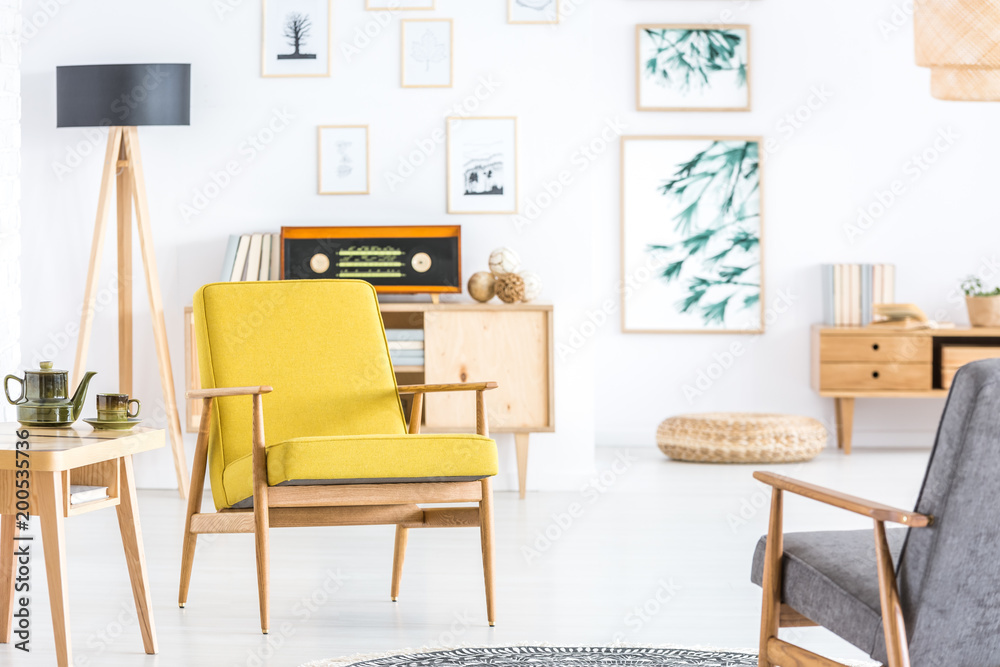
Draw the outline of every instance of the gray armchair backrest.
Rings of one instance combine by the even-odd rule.
[[[918,512],[935,516],[932,527],[910,529],[897,569],[902,603],[909,637],[912,667],[974,666],[1000,667],[1000,358],[972,363],[959,370],[953,382],[916,508]],[[880,637],[877,647],[885,647]]]

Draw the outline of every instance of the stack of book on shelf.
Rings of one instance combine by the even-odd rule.
[[[230,237],[223,263],[220,281],[224,282],[233,281],[263,281],[280,279],[280,234],[264,233],[254,233],[252,234],[234,235]]]
[[[826,264],[822,266],[824,310],[824,320],[828,326],[867,326],[875,320],[875,305],[895,303],[895,266],[890,264]]]
[[[392,365],[395,367],[424,366],[424,329],[386,329],[386,333]]]

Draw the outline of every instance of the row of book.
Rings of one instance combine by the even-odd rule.
[[[823,264],[822,269],[824,320],[828,326],[867,326],[874,321],[874,305],[895,303],[895,266],[891,264]]]
[[[424,331],[420,329],[399,329],[387,328],[386,333],[392,366],[424,366]]]
[[[254,233],[253,234],[231,235],[229,240],[224,258],[220,280],[224,282],[237,281],[263,281],[280,279],[280,233]]]

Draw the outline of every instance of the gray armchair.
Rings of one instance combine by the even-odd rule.
[[[822,625],[890,667],[1000,667],[1000,358],[971,363],[958,371],[951,388],[915,512],[904,511],[768,473],[755,473],[756,478],[773,487],[769,534],[758,543],[753,562],[751,581],[763,587],[763,600],[759,666],[832,667],[840,664],[778,639],[778,627]],[[782,534],[783,492],[799,495],[873,518],[875,530]],[[901,524],[904,528],[885,529],[885,523]]]

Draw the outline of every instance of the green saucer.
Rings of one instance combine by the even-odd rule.
[[[124,420],[106,421],[94,418],[90,419],[83,419],[83,421],[90,425],[96,430],[129,430],[139,424],[143,420],[136,418],[131,418]]]

